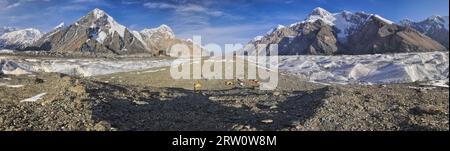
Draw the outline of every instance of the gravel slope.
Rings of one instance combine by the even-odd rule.
[[[280,77],[280,87],[273,91],[263,91],[237,85],[221,90],[207,90],[195,91],[181,88],[153,87],[144,84],[138,85],[129,82],[115,83],[114,81],[106,83],[101,79],[89,79],[79,78],[53,73],[30,76],[0,76],[0,83],[5,83],[0,88],[0,130],[55,130],[59,131],[72,130],[93,130],[97,131],[124,130],[233,130],[241,131],[250,130],[288,130],[292,131],[315,130],[448,130],[449,94],[448,88],[422,86],[417,83],[364,86],[360,85],[336,85],[328,86],[304,82],[300,79],[287,75]],[[19,102],[42,93],[46,93],[43,97],[35,102]],[[165,71],[158,71],[144,74],[140,76],[155,76]],[[21,87],[10,87],[6,85],[24,85]],[[132,81],[131,77],[124,81]]]

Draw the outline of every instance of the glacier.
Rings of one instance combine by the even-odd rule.
[[[308,81],[317,83],[328,84],[378,84],[399,83],[420,82],[433,81],[440,84],[448,82],[449,72],[449,52],[426,52],[424,53],[410,53],[388,54],[360,55],[321,56],[319,55],[302,55],[280,56],[271,56],[270,62],[272,66],[278,66],[279,72],[298,76]],[[251,62],[255,62],[255,57],[245,56]]]
[[[350,56],[346,55],[338,56],[279,56],[279,69],[305,78],[312,82],[315,82],[331,84],[349,84],[353,83],[360,84],[402,83],[410,82],[423,81],[448,80],[449,72],[449,52],[428,52],[426,53],[412,53],[390,54],[362,55],[356,55]]]
[[[7,74],[21,75],[22,74],[29,74],[39,72],[54,72],[66,74],[76,76],[86,77],[93,76],[110,74],[114,73],[123,72],[137,71],[149,69],[162,67],[166,67],[171,65],[171,61],[168,59],[125,59],[121,60],[103,59],[55,59],[57,58],[49,59],[34,58],[32,59],[18,59],[14,58],[0,57],[1,64],[0,65],[0,73]]]
[[[438,85],[445,85],[449,78],[449,52],[426,52],[424,53],[377,54],[371,55],[351,55],[329,56],[310,55],[286,56],[277,56],[270,60],[271,65],[278,66],[279,72],[297,76],[311,82],[326,84],[382,84],[395,83],[426,82],[435,83]],[[50,59],[38,58],[28,59],[24,59],[5,57],[0,57],[0,74],[30,74],[38,72],[55,72],[84,77],[103,75],[121,72],[142,71],[166,67],[170,67],[175,59],[152,59],[146,58],[130,59],[120,59],[116,60],[99,58],[95,59],[60,59],[56,58]],[[251,62],[255,62],[256,58],[248,56],[244,57]],[[190,60],[184,59],[183,63]]]

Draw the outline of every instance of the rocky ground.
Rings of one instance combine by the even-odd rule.
[[[147,130],[209,130],[242,131],[278,130],[287,131],[322,130],[356,130],[360,131],[373,130],[449,130],[449,88],[424,86],[419,83],[379,85],[366,86],[362,85],[325,85],[310,83],[293,76],[281,74],[278,90],[268,91],[262,91],[254,88],[254,81],[248,80],[230,80],[202,81],[202,88],[196,91],[192,90],[194,81],[173,81],[167,75],[167,70],[161,69],[148,71],[121,73],[96,77],[83,78],[54,73],[43,73],[32,75],[13,76],[9,75],[0,75],[0,130],[16,131],[29,130],[55,130],[59,131],[78,130],[106,131]],[[41,99],[33,101],[25,99],[44,93]]]

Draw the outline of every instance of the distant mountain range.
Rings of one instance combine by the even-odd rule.
[[[313,10],[305,20],[287,26],[279,25],[263,35],[256,37],[248,43],[255,46],[259,44],[279,44],[279,55],[293,55],[297,54],[304,55],[366,54],[383,53],[440,51],[449,50],[449,16],[433,16],[423,21],[417,22],[406,20],[396,23],[375,14],[369,14],[362,12],[355,12],[344,11],[337,13],[332,13],[320,7]],[[45,34],[36,29],[20,29],[9,27],[0,27],[0,48],[23,50],[36,50],[74,54],[108,54],[115,55],[149,53],[153,55],[166,55],[167,51],[173,44],[182,43],[192,46],[192,41],[178,39],[170,27],[166,25],[151,29],[145,29],[141,31],[134,31],[120,24],[104,11],[99,9],[94,9],[74,23],[67,26],[62,22],[51,31]]]
[[[305,20],[292,24],[287,27],[280,25],[272,29],[263,36],[257,36],[248,43],[257,48],[259,44],[279,44],[279,55],[323,55],[346,54],[365,54],[386,53],[409,52],[444,51],[448,49],[448,17],[440,17],[431,21],[424,21],[416,23],[411,21],[403,21],[403,24],[397,24],[376,14],[369,14],[362,12],[353,13],[348,11],[336,13],[331,13],[322,8],[315,8],[308,16]],[[244,49],[250,50],[251,46]]]
[[[414,22],[410,20],[402,20],[400,23],[401,25],[413,28],[422,33],[426,35],[440,43],[446,47],[449,48],[449,16],[432,16],[423,21],[419,22]]]
[[[36,29],[30,28],[28,29],[16,30],[4,33],[4,34],[0,36],[0,47],[6,48],[9,49],[24,49],[28,47],[33,45],[35,41],[42,37],[42,33],[38,30]]]
[[[133,54],[139,54],[141,53],[157,55],[165,55],[167,50],[174,44],[181,43],[192,45],[192,43],[188,41],[176,38],[174,33],[170,27],[166,25],[161,25],[160,27],[152,29],[145,29],[139,32],[131,30],[115,21],[112,17],[102,10],[95,9],[84,16],[73,24],[66,26],[62,23],[54,28],[54,30],[42,35],[37,29],[28,29],[11,31],[7,32],[0,37],[0,46],[4,48],[24,50],[36,50],[56,52],[72,54],[110,54],[114,55]]]

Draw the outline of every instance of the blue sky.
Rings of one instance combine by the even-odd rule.
[[[0,0],[0,26],[10,26],[22,28],[32,27],[44,31],[48,31],[61,22],[71,24],[94,8],[99,8],[104,10],[116,19],[120,23],[135,30],[157,27],[161,24],[166,24],[172,27],[179,38],[190,38],[194,35],[201,35],[204,43],[214,42],[219,44],[232,43],[245,43],[255,36],[266,33],[269,29],[279,24],[287,25],[302,20],[316,7],[321,7],[333,12],[345,10],[354,12],[361,11],[378,14],[390,20],[397,21],[406,18],[414,20],[422,20],[432,15],[449,15],[449,0],[164,0],[50,0]]]

